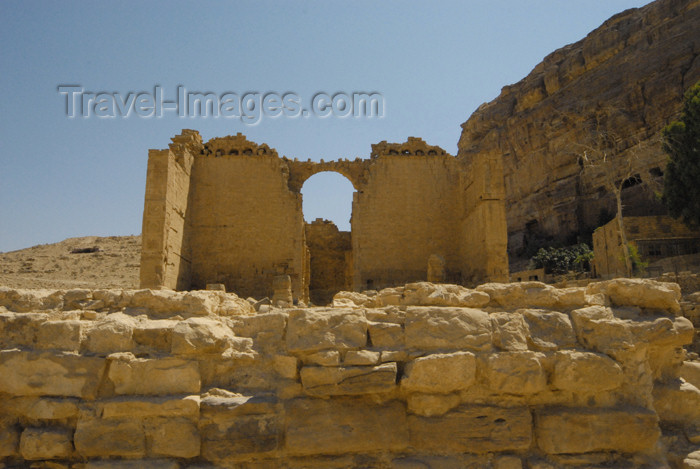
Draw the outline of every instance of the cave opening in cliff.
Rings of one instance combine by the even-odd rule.
[[[330,303],[334,294],[342,290],[352,290],[353,277],[352,262],[351,216],[354,188],[350,181],[344,176],[334,172],[322,172],[314,175],[305,181],[301,189],[305,224],[305,235],[307,254],[307,267],[310,302],[315,305],[324,305]]]

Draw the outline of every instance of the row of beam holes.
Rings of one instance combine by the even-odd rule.
[[[253,150],[250,148],[246,148],[241,152],[237,149],[231,149],[228,153],[228,155],[237,155],[241,154],[248,155],[253,155]],[[256,151],[258,155],[266,155],[268,150],[264,148],[260,148]],[[224,156],[224,150],[218,149],[215,154],[216,157]],[[211,151],[206,148],[201,151],[202,156],[203,155],[211,154]]]
[[[389,150],[388,154],[391,155],[398,155],[399,153],[397,150]],[[409,155],[412,154],[410,150],[404,150],[400,153],[405,155]],[[421,156],[425,153],[421,150],[417,150],[414,155]],[[427,155],[437,155],[437,152],[434,150],[429,150]]]

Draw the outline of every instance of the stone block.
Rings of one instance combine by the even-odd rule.
[[[86,348],[89,352],[100,354],[108,354],[116,352],[122,352],[131,350],[134,344],[132,339],[133,333],[133,329],[136,323],[133,317],[120,313],[107,314],[104,318],[95,322],[87,333]]]
[[[200,426],[201,438],[201,453],[203,458],[210,461],[220,461],[229,459],[246,458],[250,455],[260,455],[276,451],[281,446],[283,426],[280,409],[274,397],[262,395],[256,396],[223,396],[206,396],[202,401]]]
[[[101,415],[102,418],[121,418],[126,419],[131,417],[136,418],[159,417],[183,417],[195,420],[199,418],[200,403],[200,399],[198,395],[194,395],[181,398],[162,397],[126,398],[117,398],[100,403]]]
[[[141,459],[137,460],[92,460],[87,462],[84,467],[86,469],[168,469],[180,469],[180,465],[177,461],[162,459]]]
[[[144,426],[146,438],[149,443],[149,453],[153,456],[185,458],[193,458],[199,456],[200,452],[200,436],[199,431],[195,423],[188,419],[182,418],[161,418],[149,419]]]
[[[469,388],[475,382],[476,364],[475,355],[469,352],[457,352],[449,354],[434,354],[418,358],[407,364],[401,383],[401,388],[409,392],[436,393],[448,393]]]
[[[172,334],[173,328],[178,324],[177,320],[148,320],[138,323],[133,329],[133,339],[136,345],[144,347],[156,351],[167,353],[171,351],[172,343]]]
[[[65,428],[34,428],[30,427],[25,429],[21,434],[20,443],[20,453],[23,458],[27,460],[69,459],[73,453],[72,430]]]
[[[700,424],[700,390],[691,384],[678,379],[667,383],[662,384],[656,383],[652,391],[654,407],[661,421],[678,424]]]
[[[74,443],[76,451],[85,458],[103,457],[143,458],[146,454],[145,435],[143,427],[139,420],[132,419],[104,419],[88,418],[86,419],[79,419],[74,436]]]
[[[492,348],[491,325],[488,313],[479,310],[467,308],[408,307],[406,312],[405,327],[405,339],[406,347],[410,348],[428,350],[459,350],[486,351]]]
[[[121,354],[110,361],[108,376],[114,385],[114,393],[119,394],[139,394],[152,395],[198,393],[200,389],[201,381],[198,362],[191,360],[186,360],[173,357],[168,357],[160,359],[138,359],[129,354]]]
[[[18,396],[61,396],[91,398],[95,396],[105,368],[105,359],[97,357],[88,357],[62,353],[40,352],[29,352],[16,350],[0,351],[0,392]]]
[[[26,313],[0,312],[0,349],[9,349],[17,347],[33,347],[37,339],[37,331],[40,325],[48,319],[48,315],[44,313]]]
[[[59,320],[55,321],[47,321],[39,325],[37,335],[37,348],[44,349],[53,349],[76,352],[80,350],[82,329],[82,322],[79,320]]]
[[[571,312],[571,317],[576,333],[579,342],[587,348],[596,350],[603,353],[611,353],[616,350],[629,348],[636,342],[631,332],[629,323],[618,319],[614,317],[612,311],[608,308],[601,306],[593,306],[576,310]]]
[[[652,411],[641,408],[629,408],[623,409],[601,408],[578,409],[548,408],[536,413],[535,428],[538,446],[547,454],[584,453],[599,451],[614,451],[629,453],[649,451],[653,449],[660,435],[657,415]]]
[[[411,393],[407,398],[408,412],[414,414],[429,417],[442,415],[459,405],[461,401],[460,397],[457,393],[447,394],[435,394]]]
[[[495,346],[503,350],[512,351],[524,351],[528,349],[528,343],[529,331],[522,314],[514,313],[497,312],[490,314],[491,325],[493,332],[493,342]]]
[[[286,339],[287,349],[292,352],[311,352],[330,348],[341,349],[352,349],[365,347],[367,340],[367,323],[364,313],[356,310],[328,309],[321,308],[312,310],[297,309],[290,311]]]
[[[387,392],[394,388],[396,381],[397,363],[386,363],[377,366],[337,367],[321,367],[307,366],[302,368],[300,372],[301,380],[304,390],[307,394],[317,396],[348,395],[354,395]]]
[[[552,376],[552,384],[555,388],[575,392],[597,392],[615,389],[623,384],[624,377],[622,369],[619,364],[605,355],[587,352],[569,351],[561,351],[556,353],[554,370]]]
[[[298,359],[292,356],[278,355],[273,356],[273,366],[276,372],[281,376],[288,379],[296,379],[298,372]]]
[[[404,348],[404,332],[403,327],[399,324],[384,322],[370,322],[368,325],[370,339],[373,347],[383,349]]]
[[[340,366],[340,355],[339,351],[335,350],[326,350],[318,352],[307,355],[303,358],[303,362],[307,364],[323,366]]]
[[[409,416],[408,421],[411,446],[419,450],[442,452],[481,453],[504,451],[527,451],[532,443],[532,417],[527,407],[516,407],[508,408],[480,405],[464,405],[440,417],[431,417]]]
[[[529,333],[529,344],[534,350],[543,351],[551,351],[566,348],[576,347],[577,341],[569,315],[554,311],[534,310],[519,310],[523,316],[528,327]]]
[[[79,400],[71,398],[46,398],[31,397],[27,398],[20,398],[13,400],[11,406],[16,410],[18,414],[30,419],[37,420],[57,420],[74,418],[78,416],[79,409],[78,406]]]
[[[380,360],[380,353],[375,351],[365,350],[360,350],[358,351],[352,350],[346,352],[343,362],[344,365],[349,366],[361,366],[376,365]]]
[[[179,322],[172,330],[172,353],[188,355],[207,354],[219,354],[230,348],[239,351],[247,351],[252,349],[253,339],[236,337],[228,326],[214,319],[196,317]]]
[[[428,282],[416,282],[405,285],[401,300],[401,304],[407,305],[424,306],[443,306],[462,307],[479,308],[485,306],[489,303],[490,299],[489,295],[481,291],[469,289],[459,285],[443,284],[436,284]]]
[[[287,403],[286,438],[286,447],[289,454],[300,455],[361,453],[372,451],[392,452],[404,450],[408,445],[408,436],[405,409],[401,402],[391,401],[378,405],[356,398],[327,400],[317,399],[296,399]]]
[[[547,375],[541,364],[539,353],[529,352],[504,352],[490,355],[486,360],[486,367],[485,371],[490,389],[494,392],[521,395],[538,393],[547,389]]]
[[[586,289],[586,294],[591,295],[599,293],[603,293],[609,297],[614,306],[638,306],[643,308],[660,310],[675,313],[680,312],[680,306],[681,292],[678,284],[645,279],[619,278],[607,281],[590,283]]]
[[[691,384],[700,389],[700,362],[696,361],[684,361],[680,371],[681,377]]]
[[[4,422],[0,419],[0,458],[11,457],[18,455],[19,450],[20,432],[17,426],[9,422]]]

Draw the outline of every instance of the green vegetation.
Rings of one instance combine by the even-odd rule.
[[[669,155],[669,159],[664,178],[664,199],[670,213],[673,217],[680,218],[689,226],[696,227],[700,225],[700,81],[686,92],[684,105],[680,120],[672,123],[663,130],[664,141],[663,146],[664,151]]]
[[[570,271],[585,271],[590,270],[590,262],[593,257],[593,253],[587,244],[583,243],[575,245],[557,248],[555,247],[541,248],[531,260],[531,263],[534,268],[544,268],[546,273],[553,274],[564,274]]]

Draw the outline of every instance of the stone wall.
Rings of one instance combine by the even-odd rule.
[[[309,249],[310,260],[309,269],[309,300],[316,305],[325,305],[331,302],[334,294],[342,290],[352,290],[353,273],[351,232],[340,232],[336,225],[326,220],[318,219],[313,222],[306,224],[306,243]]]
[[[150,288],[201,289],[215,282],[244,297],[271,297],[272,281],[277,275],[290,275],[293,299],[307,303],[314,265],[309,264],[300,190],[305,179],[319,171],[337,171],[350,179],[354,187],[349,284],[341,288],[358,290],[393,286],[427,279],[428,262],[432,255],[445,260],[446,281],[463,284],[507,280],[506,233],[501,161],[494,157],[463,164],[440,148],[413,137],[400,144],[383,142],[373,145],[369,159],[312,162],[278,157],[276,150],[249,141],[242,135],[215,138],[203,144],[196,131],[186,130],[174,139],[169,149],[150,151],[143,225],[144,250],[142,256],[141,286]],[[321,271],[332,268],[322,264]]]
[[[100,290],[38,291],[0,289],[0,463],[7,467],[84,468],[269,468],[369,468],[465,467],[489,469],[615,467],[679,467],[700,444],[700,390],[679,378],[684,346],[693,339],[692,324],[678,315],[680,293],[676,284],[624,279],[559,290],[541,283],[486,284],[472,290],[454,285],[418,283],[371,293],[340,292],[331,308],[259,309],[229,293],[206,291],[193,292]]]
[[[700,27],[700,0],[659,0],[637,9],[629,9],[612,17],[581,40],[552,52],[520,82],[504,87],[496,99],[479,107],[462,126],[458,157],[468,160],[486,155],[503,155],[509,245],[512,252],[521,253],[528,248],[528,238],[535,236],[551,236],[560,241],[571,241],[570,236],[599,226],[601,211],[614,211],[613,198],[602,185],[602,177],[583,178],[578,159],[584,146],[604,145],[595,136],[596,129],[615,137],[617,146],[609,153],[623,161],[632,154],[637,156],[637,168],[642,180],[648,180],[663,172],[667,160],[659,142],[661,129],[680,113],[684,92],[700,79],[700,45],[697,32]],[[652,203],[648,196],[635,200],[625,199],[626,210],[646,210]]]

